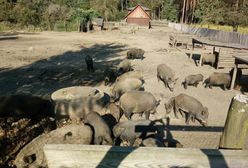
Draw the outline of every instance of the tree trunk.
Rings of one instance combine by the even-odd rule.
[[[248,96],[244,95],[238,95],[233,98],[233,99],[229,109],[224,129],[224,131],[221,137],[220,144],[220,148],[237,149],[243,149],[248,147],[248,100]]]
[[[123,13],[124,7],[123,1],[124,2],[125,1],[121,0],[121,9]]]
[[[65,32],[67,32],[67,23],[68,22],[64,21]]]
[[[238,32],[238,25],[234,25],[232,26],[233,28],[233,32]]]
[[[185,13],[186,0],[184,0],[183,5],[182,13],[181,20],[182,25],[184,23]]]

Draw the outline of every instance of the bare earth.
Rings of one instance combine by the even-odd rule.
[[[207,65],[201,67],[197,67],[193,60],[189,60],[185,52],[170,48],[168,45],[169,34],[174,30],[167,28],[155,28],[150,30],[142,29],[138,30],[136,34],[128,34],[122,31],[109,31],[89,33],[78,33],[74,32],[70,33],[48,32],[29,34],[17,34],[17,38],[0,40],[0,95],[6,95],[16,93],[21,93],[37,95],[49,97],[53,91],[65,87],[83,85],[92,85],[110,93],[110,87],[105,87],[102,82],[103,71],[106,66],[118,64],[126,56],[126,52],[129,48],[138,47],[146,51],[144,60],[133,60],[134,69],[143,71],[145,78],[145,90],[153,93],[156,98],[162,101],[158,109],[158,114],[150,117],[153,119],[159,118],[165,115],[164,103],[171,97],[183,93],[188,94],[196,98],[209,108],[209,120],[208,127],[204,128],[197,122],[186,126],[183,118],[175,119],[171,112],[170,129],[167,135],[183,144],[184,147],[203,148],[217,148],[221,132],[225,123],[227,113],[232,97],[240,92],[233,90],[224,91],[220,88],[206,89],[200,84],[198,88],[190,87],[186,90],[182,87],[181,83],[187,75],[202,73],[206,79],[212,72],[218,71]],[[165,63],[175,70],[176,74],[179,78],[174,93],[165,88],[162,82],[157,82],[156,71],[157,64]],[[97,63],[97,71],[91,74],[87,73],[83,57],[87,54],[91,55]],[[123,116],[121,120],[127,120]],[[225,73],[230,70],[224,70]]]

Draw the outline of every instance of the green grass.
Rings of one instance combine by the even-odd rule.
[[[7,23],[1,22],[0,23],[0,32],[12,31],[13,32],[17,31],[34,32],[38,32],[43,30],[45,30],[39,27],[32,27],[34,26],[25,27],[18,25],[12,25]],[[78,30],[77,23],[75,22],[68,22],[67,27],[67,31],[69,32],[73,31],[77,31]],[[61,32],[65,31],[65,27],[63,22],[58,22],[55,24],[54,31],[58,31]]]
[[[190,26],[198,27],[207,28],[216,30],[220,30],[230,32],[234,31],[232,30],[234,29],[230,26],[226,25],[222,25],[206,24],[201,24],[203,25],[199,24],[194,24]],[[248,27],[244,27],[240,26],[238,28],[238,32],[244,34],[248,34]]]
[[[77,31],[78,30],[77,23],[75,22],[68,22],[67,27],[67,31],[69,32],[73,31]],[[55,26],[54,31],[58,31],[61,32],[65,31],[65,27],[64,22],[59,22],[55,24]]]

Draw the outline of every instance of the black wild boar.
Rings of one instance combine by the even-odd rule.
[[[203,75],[199,74],[195,75],[191,75],[187,76],[182,84],[183,84],[185,89],[187,89],[188,84],[189,85],[192,85],[196,87],[198,87],[196,86],[200,83],[199,82],[203,81]]]
[[[33,120],[34,121],[38,121],[42,119],[43,118],[50,116],[50,117],[54,117],[54,107],[52,103],[48,100],[39,97],[27,95],[13,95],[9,96],[4,96],[0,97],[0,118],[7,118],[12,117],[18,119],[25,118],[29,118]]]
[[[149,120],[137,120],[135,121],[127,121],[121,122],[115,125],[113,129],[113,132],[115,139],[119,138],[123,141],[125,141],[129,142],[129,146],[133,146],[134,143],[137,138],[141,138],[142,139],[146,137],[149,132],[155,132],[156,130],[156,128],[154,128],[154,124]]]
[[[164,64],[161,64],[157,66],[157,75],[158,81],[160,80],[164,82],[166,88],[167,86],[170,90],[171,91],[175,90],[174,89],[174,86],[177,80],[176,78],[175,80],[175,74],[173,70],[171,68]]]
[[[160,101],[157,101],[153,95],[151,93],[143,91],[129,91],[122,95],[120,99],[120,107],[123,111],[127,119],[131,120],[131,118],[132,114],[137,113],[139,113],[141,117],[144,112],[145,114],[145,116],[148,121],[149,119],[150,113],[152,114],[156,113],[156,109],[157,107],[160,103]]]
[[[130,49],[127,53],[127,57],[125,58],[130,59],[139,59],[143,60],[145,58],[144,55],[145,51],[141,49],[137,48],[133,48],[135,49]]]
[[[99,145],[112,145],[111,131],[110,130],[108,126],[102,118],[97,112],[92,112],[94,111],[90,112],[85,116],[84,121],[85,124],[88,124],[93,127],[94,131],[94,144]]]
[[[194,122],[196,118],[203,126],[206,126],[209,113],[208,112],[208,108],[203,106],[201,102],[198,101],[198,100],[191,96],[189,96],[185,94],[178,94],[180,95],[171,98],[168,103],[165,103],[165,107],[167,114],[170,113],[172,108],[174,109],[174,113],[176,118],[178,118],[178,113],[185,113],[186,115],[186,124],[189,124],[189,121],[190,119]]]
[[[220,86],[224,89],[222,90],[225,90],[230,87],[231,79],[231,78],[230,74],[224,73],[219,73],[215,72],[208,77],[210,78],[208,78],[204,81],[205,87],[205,88],[208,87],[212,89],[212,86]]]
[[[105,86],[110,85],[111,86],[115,81],[118,76],[116,70],[108,68],[106,70],[105,68],[104,75],[104,82]]]
[[[93,60],[91,56],[87,55],[85,58],[85,62],[87,66],[87,70],[90,72],[94,72]]]

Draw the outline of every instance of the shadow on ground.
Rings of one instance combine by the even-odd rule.
[[[103,45],[95,45],[89,48],[84,48],[79,51],[74,52],[70,51],[66,52],[61,55],[52,56],[48,59],[39,60],[29,65],[23,66],[19,68],[11,69],[0,69],[0,95],[23,94],[29,94],[39,96],[49,96],[53,92],[58,89],[65,87],[76,86],[80,85],[95,86],[99,85],[103,80],[103,73],[105,68],[109,66],[114,66],[118,64],[122,59],[117,58],[119,53],[124,50],[125,46],[124,45],[107,44]],[[92,73],[87,72],[86,65],[84,59],[86,55],[92,56],[95,62],[95,67],[96,71]]]

